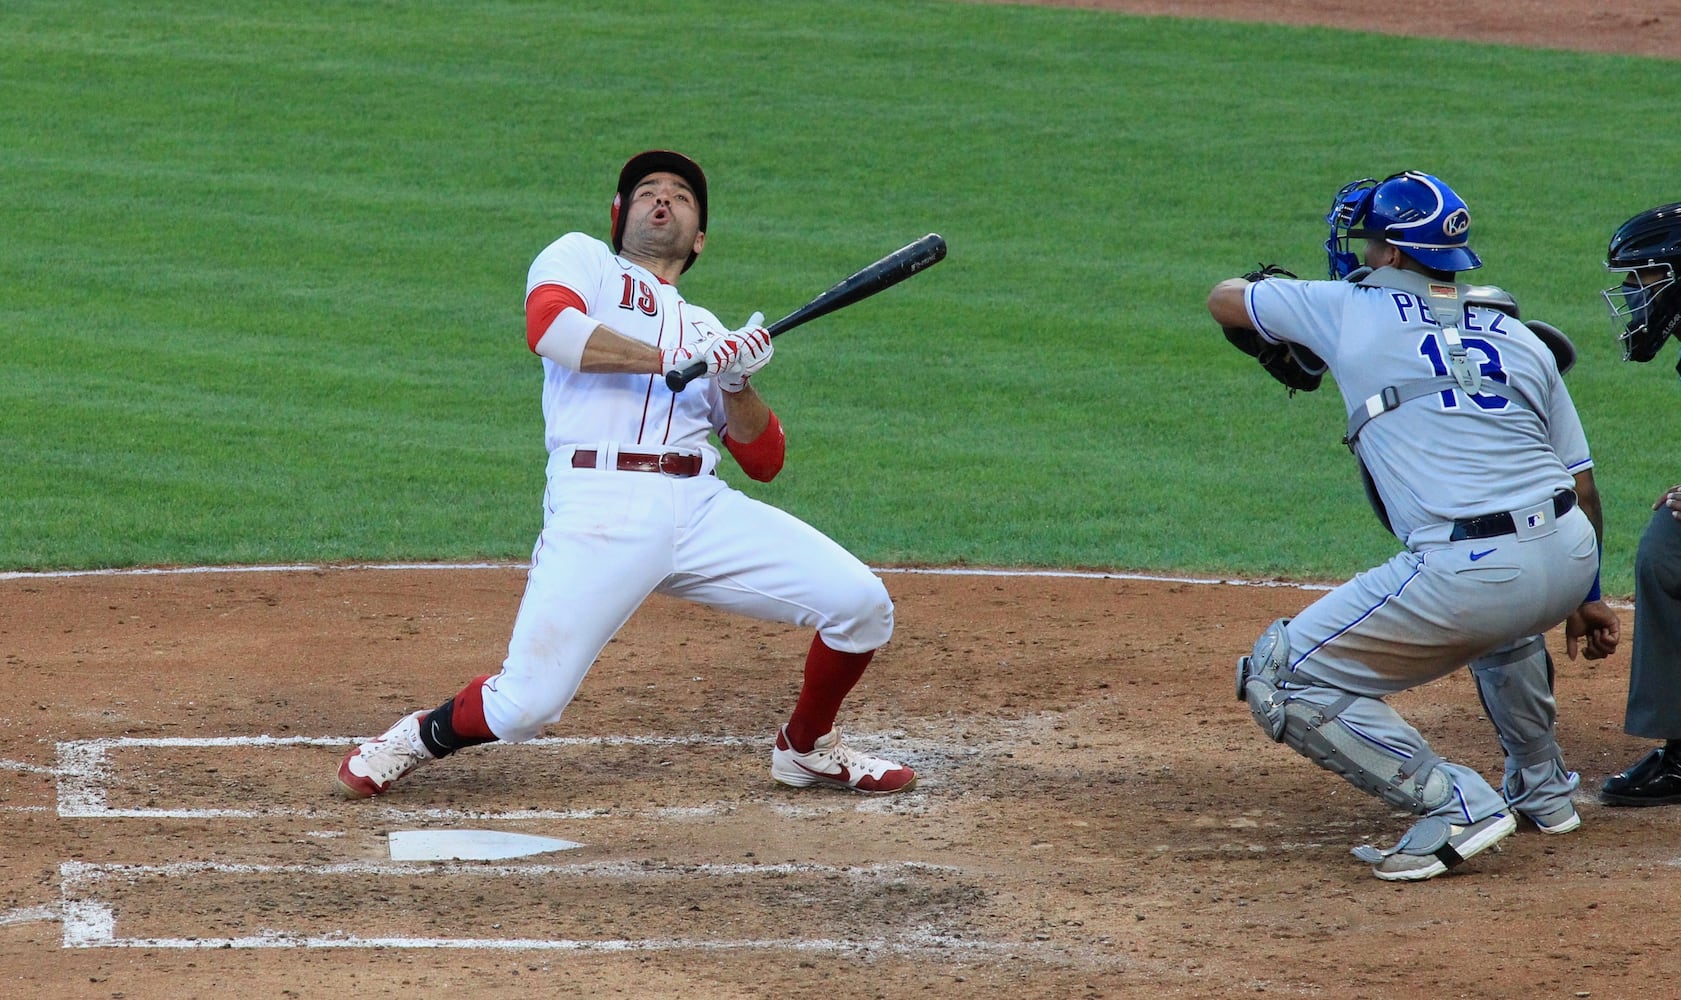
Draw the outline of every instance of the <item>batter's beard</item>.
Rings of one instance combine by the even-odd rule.
[[[686,263],[694,242],[692,237],[685,243],[673,227],[668,227],[663,231],[655,228],[650,236],[649,227],[639,227],[635,232],[627,231],[622,240],[623,252],[625,256],[640,260],[679,264]]]

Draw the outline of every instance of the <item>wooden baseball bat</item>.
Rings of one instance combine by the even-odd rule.
[[[945,258],[947,247],[944,238],[938,234],[930,233],[850,275],[787,315],[768,325],[766,329],[772,338],[817,318],[876,294],[920,272]],[[666,385],[674,392],[680,391],[690,382],[705,373],[705,362],[695,362],[680,370],[674,369],[665,374]]]

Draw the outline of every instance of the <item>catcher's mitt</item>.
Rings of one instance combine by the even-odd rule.
[[[1276,264],[1258,264],[1257,268],[1241,275],[1245,281],[1252,283],[1272,277],[1282,277],[1296,280],[1297,275]]]
[[[1265,341],[1258,332],[1247,328],[1226,326],[1221,328],[1230,343],[1258,361],[1267,373],[1290,390],[1292,395],[1297,391],[1311,392],[1320,387],[1327,366],[1319,357],[1305,347],[1291,344],[1275,344]],[[1295,274],[1277,265],[1261,265],[1241,277],[1251,283],[1273,277],[1296,278]]]

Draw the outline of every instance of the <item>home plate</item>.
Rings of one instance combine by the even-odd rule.
[[[496,860],[521,857],[582,847],[581,843],[539,836],[491,830],[394,830],[388,834],[390,858],[397,861],[460,860]]]

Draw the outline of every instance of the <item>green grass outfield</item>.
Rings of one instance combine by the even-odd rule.
[[[1485,279],[1577,338],[1583,359],[1569,380],[1594,444],[1609,527],[1607,590],[1630,592],[1633,549],[1653,495],[1681,478],[1681,392],[1670,361],[1621,365],[1597,293],[1608,232],[1632,212],[1680,196],[1681,135],[1661,126],[1681,98],[1674,62],[1032,7],[916,2],[278,2],[256,5],[9,0],[0,11],[0,192],[0,570],[289,561],[524,558],[539,526],[542,465],[539,363],[524,349],[521,298],[526,267],[542,245],[573,228],[602,234],[615,171],[631,151],[672,145],[696,156],[712,177],[710,242],[684,290],[728,321],[785,312],[859,266],[929,230],[948,237],[950,258],[921,277],[788,336],[760,382],[790,431],[789,469],[752,493],[802,515],[872,562],[1085,567],[1338,579],[1397,547],[1369,515],[1345,448],[1335,391],[1291,398],[1224,343],[1202,308],[1208,286],[1263,259],[1319,275],[1327,200],[1344,181],[1412,166],[1441,174],[1472,204]]]

